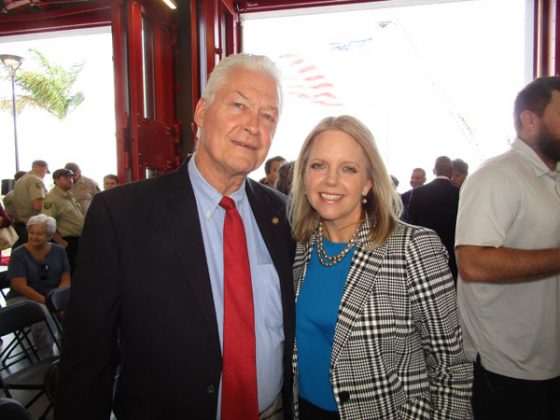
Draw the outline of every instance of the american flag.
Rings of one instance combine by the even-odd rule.
[[[286,79],[284,89],[287,94],[293,95],[316,104],[332,107],[343,106],[343,104],[338,98],[334,92],[334,86],[321,71],[318,66],[306,59],[294,54],[284,54],[279,57],[279,65],[283,72]]]

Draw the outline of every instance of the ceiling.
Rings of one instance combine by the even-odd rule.
[[[55,10],[66,6],[96,2],[93,0],[0,0],[0,13],[13,15],[22,14],[27,14],[45,11]]]

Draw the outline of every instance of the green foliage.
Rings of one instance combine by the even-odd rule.
[[[25,92],[16,99],[17,114],[21,112],[26,106],[33,106],[45,110],[61,120],[80,105],[85,98],[81,91],[73,92],[73,86],[85,63],[75,64],[68,70],[57,64],[50,61],[39,50],[32,49],[28,51],[33,55],[40,67],[40,71],[31,71],[21,68],[16,74],[16,84]],[[12,111],[11,98],[0,101],[0,109]]]

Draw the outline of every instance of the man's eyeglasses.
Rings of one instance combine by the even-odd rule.
[[[47,264],[41,264],[40,267],[40,276],[41,280],[45,280],[48,274],[48,269],[49,269]]]

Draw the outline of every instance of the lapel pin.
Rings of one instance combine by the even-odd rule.
[[[272,220],[272,224],[276,225],[280,223],[280,219],[278,217],[274,216],[273,218],[272,216],[271,222]]]

